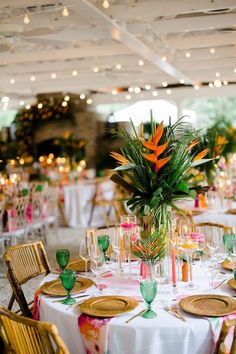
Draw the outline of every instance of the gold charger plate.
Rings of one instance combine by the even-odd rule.
[[[228,280],[228,285],[235,290],[236,290],[236,280],[235,282],[234,278],[232,278]]]
[[[60,279],[57,279],[46,283],[41,286],[41,292],[48,295],[55,296],[66,296],[67,292],[63,287]],[[93,281],[87,278],[82,278],[78,277],[77,279],[76,277],[76,282],[74,287],[70,293],[75,294],[85,290],[94,285]]]
[[[139,305],[138,301],[130,297],[124,296],[118,296],[101,296],[92,298],[85,301],[80,305],[80,311],[88,315],[99,317],[112,317],[120,315],[129,312],[134,309]]]
[[[85,261],[81,258],[80,257],[75,259],[74,259],[70,261],[66,268],[69,269],[76,270],[74,271],[81,272],[85,272]],[[87,264],[88,270],[89,272],[91,269],[91,263],[89,260]]]
[[[228,259],[226,259],[221,263],[221,267],[226,268],[224,269],[232,270],[233,268],[232,262]]]
[[[202,316],[215,317],[224,316],[236,311],[236,300],[228,296],[218,295],[206,295],[196,295],[190,296],[185,298],[180,301],[180,306],[184,311],[194,315]]]

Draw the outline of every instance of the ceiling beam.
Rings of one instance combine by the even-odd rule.
[[[187,36],[183,38],[184,37],[177,38],[173,37],[168,39],[168,43],[176,49],[186,49],[197,48],[210,47],[228,45],[236,43],[236,33],[228,33],[224,34],[215,34]]]
[[[124,28],[119,25],[87,0],[79,0],[81,1],[76,1],[79,6],[77,8],[78,11],[82,11],[85,17],[89,18],[91,22],[97,26],[101,26],[101,28],[106,29],[113,39],[127,46],[131,50],[157,67],[164,71],[164,72],[178,80],[183,79],[187,82],[193,84],[192,80],[183,73],[178,70],[172,65],[167,62],[163,62],[161,56],[145,44],[130,33]],[[71,3],[71,0],[65,0],[64,4],[65,3]]]
[[[128,24],[127,27],[129,31],[136,34],[141,33],[145,33],[145,29],[149,28],[153,28],[153,29],[161,34],[175,33],[182,32],[187,31],[185,32],[199,31],[212,28],[227,28],[235,26],[236,22],[235,17],[236,17],[235,13],[227,14],[214,15],[198,16],[191,16],[183,18],[179,18],[163,20],[156,21],[152,22],[140,23],[136,23]]]
[[[126,4],[117,4],[115,3],[106,10],[103,9],[104,12],[113,19],[120,20],[125,20],[143,18],[143,19],[170,16],[175,16],[179,14],[184,14],[193,13],[212,10],[216,10],[224,8],[230,8],[232,9],[236,7],[235,0],[216,0],[218,1],[200,0],[197,1],[193,0],[183,0],[179,1],[173,0],[156,0],[154,1],[141,1],[130,4],[129,3],[128,8]]]
[[[92,45],[87,47],[59,49],[38,52],[34,52],[22,53],[11,53],[11,55],[8,53],[0,53],[0,65],[8,64],[25,63],[54,60],[87,58],[91,57],[108,56],[112,56],[131,53],[130,49],[125,46],[121,44],[115,43],[115,44],[99,46],[100,45]]]

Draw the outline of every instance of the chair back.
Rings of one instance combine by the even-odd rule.
[[[236,319],[233,319],[229,320],[225,320],[223,323],[220,334],[218,342],[216,347],[215,354],[235,354],[236,352]],[[233,330],[232,337],[233,335],[233,340],[230,348],[226,345],[226,341],[225,341],[228,334],[232,327],[234,327]]]
[[[59,335],[56,326],[52,324],[44,322],[40,322],[17,315],[6,309],[0,306],[0,335],[4,342],[5,350],[6,353],[24,354],[51,354],[55,353],[60,354],[69,354],[69,352]]]
[[[48,187],[47,189],[46,196],[47,200],[47,204],[49,215],[56,216],[58,216],[58,209],[59,195],[59,191],[58,187]]]
[[[21,285],[25,283],[29,280],[41,274],[47,274],[51,271],[50,267],[44,247],[42,241],[38,241],[33,243],[19,245],[10,247],[5,253],[3,257],[7,267],[7,276],[13,291],[13,298],[10,302],[8,308],[11,309],[15,299],[17,301],[23,314],[28,317],[32,317],[32,315],[22,289]]]
[[[29,202],[29,198],[27,197],[18,197],[14,199],[13,203],[15,212],[16,212],[15,223],[16,229],[25,229],[26,227],[26,209]]]

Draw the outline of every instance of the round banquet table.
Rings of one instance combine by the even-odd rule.
[[[185,209],[191,210],[193,213],[193,219],[195,223],[203,223],[205,222],[222,224],[228,226],[234,227],[235,230],[236,228],[236,202],[233,202],[231,206],[228,206],[225,202],[223,208],[221,205],[219,201],[217,200],[213,201],[211,206],[205,209],[201,208],[194,208],[194,201],[192,200],[190,201],[186,201],[179,203],[178,204],[179,207]],[[234,209],[234,214],[226,212],[230,209]]]
[[[109,354],[167,354],[174,354],[178,353],[185,354],[212,354],[212,337],[210,321],[207,318],[199,317],[182,312],[186,319],[184,322],[174,317],[163,309],[163,301],[167,302],[175,305],[182,296],[198,294],[209,293],[209,289],[208,276],[203,272],[200,262],[195,262],[193,279],[200,287],[196,290],[188,290],[185,283],[179,281],[177,293],[173,293],[171,284],[162,284],[160,290],[157,295],[154,305],[154,309],[157,313],[156,319],[145,319],[141,317],[136,318],[128,324],[124,322],[146,306],[141,300],[139,306],[131,312],[112,318],[108,325],[108,350]],[[53,302],[54,298],[41,295],[40,307],[40,320],[55,323],[62,338],[65,342],[71,354],[85,354],[85,349],[78,325],[78,318],[80,314],[79,306],[73,309],[68,308],[67,306],[59,303]],[[112,295],[116,294],[134,297],[141,299],[137,276],[130,278],[126,274],[122,276],[106,278],[102,279],[102,283],[106,284],[107,286],[102,295]],[[226,282],[216,290],[214,290],[214,294],[233,295],[233,291]],[[87,293],[99,295],[95,286],[87,290]],[[55,275],[49,274],[44,281],[55,279]],[[133,271],[136,275],[139,267],[133,264]],[[227,274],[223,276],[231,277],[231,275]]]
[[[101,198],[107,200],[111,200],[114,196],[114,184],[112,181],[103,179],[99,182],[99,179],[80,180],[76,185],[67,185],[63,187],[64,205],[64,212],[65,216],[68,226],[73,228],[80,227],[99,226],[104,225],[105,221],[102,217],[102,213],[98,206],[94,209],[93,217],[91,221],[91,225],[89,225],[89,221],[92,208],[92,201],[94,197],[96,190]],[[98,182],[99,184],[99,190],[97,190],[98,186]]]

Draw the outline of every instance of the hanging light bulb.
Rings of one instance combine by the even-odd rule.
[[[69,16],[69,12],[67,8],[68,7],[64,7],[62,13],[62,14],[64,17],[68,17]]]
[[[103,2],[103,6],[105,9],[109,8],[110,5],[108,0],[104,0]]]
[[[25,13],[24,18],[23,20],[24,24],[29,24],[30,23],[30,19],[28,15],[26,14]]]

